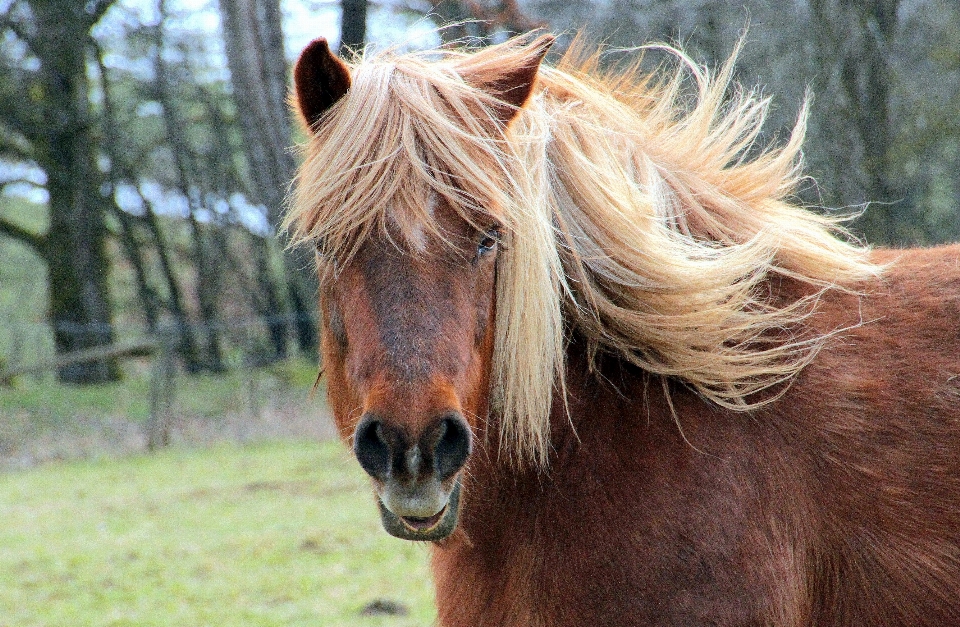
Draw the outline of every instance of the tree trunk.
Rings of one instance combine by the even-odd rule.
[[[202,327],[197,330],[199,337],[196,345],[202,348],[202,368],[214,372],[220,372],[225,369],[220,344],[220,330],[217,299],[219,291],[218,274],[214,259],[210,255],[206,234],[197,219],[197,214],[202,207],[200,187],[192,184],[191,174],[197,171],[193,157],[186,143],[186,127],[177,110],[168,74],[168,69],[163,57],[164,40],[162,20],[156,31],[156,48],[154,62],[156,81],[157,99],[161,106],[163,120],[174,163],[177,183],[180,193],[187,199],[190,213],[188,219],[192,238],[191,247],[192,262],[197,273],[197,284],[196,291]],[[161,18],[166,16],[166,2],[161,0],[160,7]]]
[[[34,143],[38,163],[48,176],[50,223],[46,258],[49,278],[50,314],[57,353],[66,353],[110,344],[113,340],[108,282],[109,264],[105,247],[108,234],[105,223],[107,201],[100,194],[101,175],[95,164],[95,144],[88,95],[85,54],[92,17],[80,2],[35,2],[31,4],[37,24],[35,48],[40,57],[39,79],[43,94],[46,125]],[[118,370],[113,360],[106,359],[66,366],[57,373],[62,382],[81,384],[106,382],[118,378]]]
[[[113,92],[104,60],[103,51],[96,45],[96,53],[103,97],[104,139],[104,149],[111,162],[111,185],[115,187],[120,181],[126,181],[136,190],[144,209],[144,216],[138,219],[128,214],[114,203],[113,209],[121,227],[120,242],[134,270],[141,302],[150,331],[156,333],[160,320],[161,307],[164,303],[174,320],[174,325],[168,325],[177,335],[175,345],[184,362],[187,372],[194,373],[202,370],[202,362],[192,328],[187,317],[182,290],[171,263],[167,243],[152,205],[137,186],[136,159],[119,128],[113,103]],[[166,286],[168,296],[165,303],[158,290],[151,284],[144,262],[145,250],[149,246],[137,237],[138,227],[143,229],[151,241],[159,259],[162,279]]]
[[[340,55],[347,55],[352,51],[361,51],[365,45],[366,31],[367,8],[368,4],[367,0],[341,0],[342,13],[341,20]]]
[[[890,161],[894,140],[889,108],[892,78],[888,57],[897,26],[897,7],[900,0],[869,0],[860,4],[817,0],[810,0],[811,16],[817,37],[818,55],[821,60],[818,93],[829,93],[832,87],[838,95],[836,113],[825,120],[830,135],[838,145],[833,158],[832,169],[858,178],[858,197],[842,199],[844,204],[872,203],[857,224],[869,241],[896,244],[899,237],[897,224],[900,220],[896,203],[902,199]],[[853,147],[841,145],[845,134],[854,141]],[[836,87],[829,85],[834,76]]]
[[[288,89],[288,73],[284,52],[279,0],[220,0],[220,5],[227,56],[250,175],[251,184],[248,193],[252,201],[265,207],[269,225],[275,233],[281,223],[284,194],[295,172],[295,164],[289,149],[292,139],[286,97]],[[274,337],[286,336],[287,312],[292,311],[299,348],[305,352],[315,352],[317,343],[313,300],[317,285],[305,269],[311,267],[290,250],[283,257],[287,305],[278,307],[267,326]],[[268,301],[280,303],[280,289],[271,272],[261,277]]]
[[[203,359],[194,330],[190,324],[186,309],[185,298],[170,257],[167,241],[163,233],[158,219],[151,205],[140,193],[146,208],[145,218],[147,227],[155,243],[163,278],[167,288],[168,296],[167,305],[175,322],[178,339],[178,350],[183,359],[187,372],[192,373],[200,372],[203,368]]]

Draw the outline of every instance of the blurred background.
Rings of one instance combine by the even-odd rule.
[[[787,136],[807,93],[813,97],[804,159],[811,178],[798,195],[807,204],[864,211],[852,228],[871,244],[899,246],[960,240],[960,5],[952,0],[778,0],[730,2],[699,0],[399,0],[0,0],[0,517],[25,524],[20,536],[0,536],[0,570],[15,574],[0,583],[0,625],[63,624],[48,608],[63,606],[74,624],[218,624],[219,618],[187,609],[223,605],[205,600],[163,612],[181,622],[165,623],[129,608],[142,594],[123,587],[129,564],[149,553],[155,567],[186,558],[125,548],[125,536],[110,536],[114,554],[75,558],[118,565],[110,585],[78,575],[77,565],[55,560],[52,576],[41,557],[54,536],[35,536],[36,547],[15,552],[49,502],[23,486],[46,481],[74,495],[59,501],[66,519],[89,504],[91,529],[98,529],[117,493],[96,496],[72,485],[134,481],[166,485],[115,460],[150,451],[163,478],[196,464],[199,472],[182,476],[180,496],[209,493],[211,480],[261,512],[263,495],[327,495],[352,494],[364,509],[350,525],[381,535],[362,477],[318,474],[317,466],[354,470],[337,448],[313,444],[333,438],[321,388],[309,395],[318,371],[315,290],[310,256],[286,251],[277,230],[296,160],[297,131],[286,108],[290,65],[307,41],[323,35],[346,51],[368,45],[425,48],[460,39],[480,47],[538,27],[562,34],[558,52],[578,33],[612,48],[632,48],[654,40],[679,44],[701,63],[716,67],[744,39],[736,80],[774,99],[765,135],[772,143]],[[429,592],[417,600],[396,600],[396,573],[384,575],[366,596],[321,583],[290,584],[307,598],[325,585],[343,609],[335,624],[388,620],[429,622]],[[399,552],[413,561],[396,564],[399,573],[424,567],[423,552],[343,538],[331,544],[321,528],[283,532],[295,517],[279,513],[275,526],[292,554],[327,556],[352,542],[373,551]],[[230,615],[223,624],[312,624],[333,601],[307,601],[271,595],[262,614]],[[21,606],[27,580],[92,588],[107,596],[37,591],[37,605]],[[209,581],[224,558],[203,548],[191,581]],[[118,519],[118,529],[140,528],[158,514],[148,508],[136,524]],[[176,587],[179,575],[159,576],[158,590]],[[287,475],[272,477],[289,459],[302,459]],[[65,599],[97,610],[86,620]],[[215,546],[250,546],[235,540],[211,540]],[[607,55],[611,63],[631,58],[628,51]],[[167,497],[130,488],[148,501]],[[271,593],[234,592],[234,600]],[[190,538],[212,532],[201,522]]]

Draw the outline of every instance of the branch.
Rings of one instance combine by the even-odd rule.
[[[0,385],[9,385],[11,379],[20,375],[59,369],[71,365],[115,358],[136,357],[150,356],[158,349],[158,342],[152,337],[130,342],[81,350],[61,355],[52,360],[31,365],[15,367],[0,373]]]
[[[41,257],[46,257],[47,240],[46,236],[34,233],[0,217],[0,235],[11,238],[25,244],[30,247]]]
[[[91,27],[97,23],[115,2],[117,0],[96,0],[88,5],[87,12],[91,17],[91,21],[90,23]]]
[[[34,37],[30,35],[24,27],[24,25],[14,20],[10,19],[9,14],[0,15],[0,28],[6,28],[12,31],[17,38],[24,42],[31,51],[31,52],[35,53],[35,41]]]
[[[27,162],[34,160],[29,142],[13,133],[9,131],[4,132],[3,121],[0,119],[0,156],[8,159]]]
[[[18,184],[22,184],[29,185],[35,188],[40,189],[45,189],[45,186],[39,184],[34,181],[24,177],[17,177],[0,181],[0,191],[10,185]]]

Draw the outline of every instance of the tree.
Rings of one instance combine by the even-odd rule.
[[[296,170],[290,149],[293,139],[286,102],[288,75],[281,24],[279,0],[219,0],[233,97],[237,106],[237,117],[244,140],[243,149],[251,184],[246,191],[249,198],[266,209],[267,222],[275,235],[280,225],[284,194]],[[251,242],[258,260],[258,281],[263,288],[265,311],[277,354],[284,355],[287,335],[287,311],[292,312],[300,350],[314,350],[317,344],[313,298],[317,287],[304,269],[309,267],[309,260],[300,259],[292,250],[283,257],[287,302],[285,304],[281,288],[269,267],[269,241],[255,238]],[[360,28],[358,36],[361,46],[365,31]]]
[[[17,239],[33,248],[48,266],[50,315],[58,354],[110,344],[113,338],[108,282],[109,266],[104,247],[108,236],[105,220],[107,203],[100,191],[103,178],[97,163],[97,139],[91,114],[86,69],[91,29],[110,6],[113,0],[92,0],[83,4],[69,0],[19,0],[12,3],[2,18],[2,26],[20,44],[13,52],[4,54],[0,66],[3,87],[0,91],[0,133],[4,155],[19,161],[33,162],[46,173],[49,198],[50,227],[44,235],[29,233],[13,224],[0,220],[0,233]],[[113,361],[100,360],[63,367],[58,374],[62,381],[72,383],[97,383],[115,379],[118,373]]]
[[[342,13],[341,18],[340,49],[340,54],[344,55],[351,51],[357,51],[362,50],[366,41],[366,29],[368,0],[341,0]]]
[[[843,171],[858,178],[866,198],[874,204],[861,221],[861,228],[872,241],[895,242],[900,240],[896,218],[897,204],[904,199],[906,191],[898,187],[891,162],[894,138],[890,102],[893,85],[891,53],[898,26],[897,15],[899,0],[871,0],[859,3],[833,2],[829,0],[810,0],[811,21],[815,29],[818,55],[823,70],[818,76],[819,91],[826,94],[832,86],[838,98],[834,101],[834,116],[825,119],[833,129],[835,138],[852,132],[858,151],[841,150],[845,160]]]
[[[960,5],[932,0],[865,0],[857,3],[840,0],[749,0],[743,3],[726,3],[715,0],[578,0],[574,3],[557,0],[532,0],[533,15],[550,20],[555,29],[585,30],[588,38],[612,47],[630,48],[658,40],[677,44],[695,59],[715,68],[725,60],[739,39],[746,37],[736,70],[737,79],[748,88],[758,85],[773,98],[764,135],[772,141],[789,133],[807,90],[813,95],[803,158],[815,183],[800,191],[801,198],[809,204],[865,210],[851,225],[871,242],[889,244],[939,242],[960,238],[960,188],[955,173],[960,165],[960,118],[956,115],[960,100]],[[603,56],[611,62],[634,55],[636,50]],[[582,22],[584,14],[592,15],[588,26]],[[650,54],[651,59],[663,61],[662,55]]]
[[[106,53],[96,41],[95,49],[102,99],[103,149],[111,165],[107,174],[110,189],[115,192],[122,184],[135,191],[143,210],[142,216],[135,216],[119,206],[115,193],[111,195],[111,214],[119,224],[117,236],[124,253],[134,270],[139,299],[150,333],[158,332],[160,319],[164,309],[171,314],[177,334],[177,343],[187,371],[192,373],[203,370],[206,362],[197,343],[196,334],[189,321],[183,289],[174,269],[168,243],[152,202],[143,195],[138,186],[139,177],[147,173],[142,170],[142,151],[124,130],[115,102],[114,86],[104,60]],[[148,261],[151,251],[156,251],[162,287],[157,287],[148,267]]]

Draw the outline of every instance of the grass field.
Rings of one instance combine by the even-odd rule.
[[[252,446],[222,445],[204,450],[169,450],[156,455],[47,465],[31,470],[0,475],[0,627],[166,626],[228,627],[289,625],[334,627],[431,625],[435,619],[425,546],[393,539],[381,530],[372,494],[355,461],[339,442],[322,443],[269,443]]]
[[[57,384],[52,373],[19,376],[0,390],[0,627],[172,626],[181,627],[307,626],[336,627],[426,627],[435,621],[425,547],[391,538],[381,528],[373,497],[357,463],[339,443],[308,444],[332,436],[322,391],[308,398],[317,372],[316,358],[292,360],[259,368],[245,366],[247,330],[230,321],[232,335],[224,355],[232,370],[221,375],[177,376],[170,404],[172,450],[144,456],[154,362],[150,359],[125,360],[123,381],[81,388]],[[48,360],[54,352],[47,319],[45,264],[24,245],[0,236],[0,368]],[[118,340],[141,338],[146,331],[121,257],[110,276]],[[47,228],[47,209],[18,199],[0,196],[0,215],[39,234]]]
[[[146,447],[146,425],[151,403],[151,365],[149,360],[128,360],[125,364],[125,377],[119,381],[95,386],[74,386],[57,384],[49,372],[41,378],[21,377],[9,386],[0,386],[0,470],[25,468],[49,461],[123,456],[144,451]],[[287,439],[323,440],[333,437],[333,428],[324,401],[325,393],[322,381],[315,395],[310,393],[318,370],[315,361],[300,357],[258,368],[235,369],[218,375],[176,376],[173,394],[168,397],[171,417],[171,439],[175,444],[198,447],[226,441],[241,442]]]

